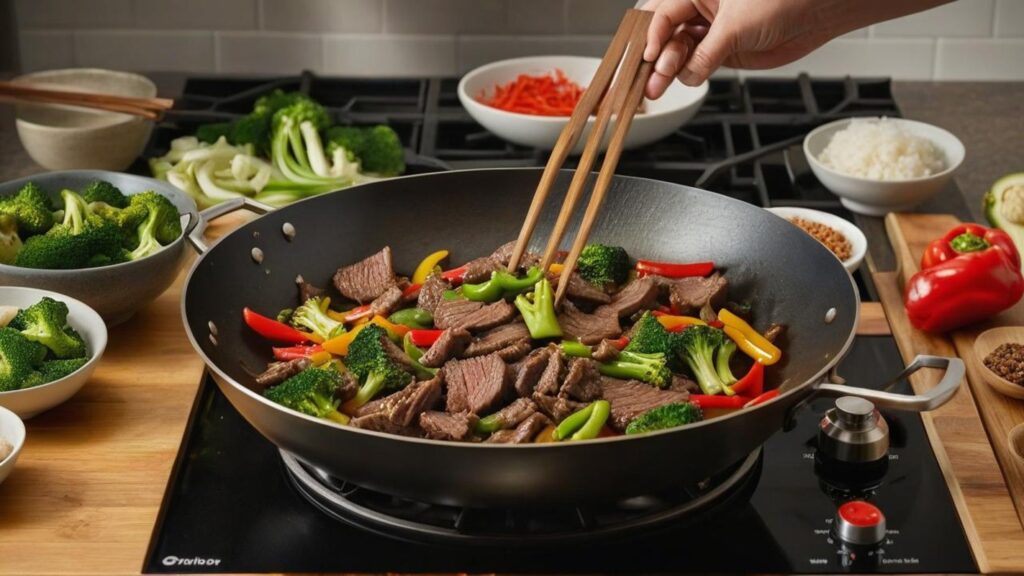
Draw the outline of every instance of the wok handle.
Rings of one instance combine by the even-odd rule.
[[[256,214],[261,215],[271,212],[274,208],[246,197],[238,197],[213,206],[200,212],[198,220],[188,236],[188,240],[195,250],[201,255],[208,251],[209,247],[204,237],[209,224],[219,218],[233,212],[244,209],[248,210]]]
[[[822,383],[816,389],[818,393],[828,396],[855,396],[869,400],[880,408],[922,412],[932,410],[944,404],[954,395],[965,375],[965,365],[962,359],[923,355],[918,355],[891,383],[905,379],[922,368],[944,369],[945,373],[938,383],[925,393],[914,395],[899,394],[877,390],[830,383]]]

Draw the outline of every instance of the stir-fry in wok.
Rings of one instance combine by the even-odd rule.
[[[623,248],[592,243],[584,249],[560,307],[553,300],[562,264],[541,271],[537,255],[526,254],[517,273],[505,271],[513,248],[510,242],[488,256],[445,270],[446,250],[428,255],[408,279],[393,271],[390,247],[336,272],[330,292],[298,278],[298,306],[268,315],[245,309],[246,325],[273,343],[274,362],[255,378],[255,386],[268,398],[290,409],[345,425],[382,432],[444,440],[501,443],[576,441],[621,434],[640,434],[692,424],[710,416],[763,403],[779,393],[765,388],[765,370],[782,357],[776,342],[785,329],[775,323],[761,335],[748,323],[749,306],[729,300],[727,279],[709,262],[675,264],[632,259]]]

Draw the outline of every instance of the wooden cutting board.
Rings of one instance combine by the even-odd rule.
[[[1024,325],[1024,303],[983,325],[946,336],[935,336],[914,329],[907,318],[902,299],[904,281],[919,270],[919,261],[926,245],[960,222],[950,215],[891,214],[886,219],[886,227],[900,268],[895,272],[874,272],[873,277],[894,336],[906,361],[918,354],[958,355],[967,365],[967,381],[948,404],[923,416],[925,425],[950,488],[981,572],[1018,572],[1024,564],[1024,462],[1013,455],[1006,438],[1011,427],[1024,421],[1024,402],[1007,398],[995,392],[981,379],[981,365],[973,350],[973,341],[979,332],[996,325]],[[910,379],[916,390],[926,390],[937,382],[939,375],[924,371]]]

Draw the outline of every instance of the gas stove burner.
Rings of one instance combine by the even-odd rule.
[[[706,513],[747,499],[757,485],[762,465],[762,451],[760,447],[742,461],[717,476],[693,485],[684,485],[672,493],[631,498],[607,504],[537,510],[487,510],[428,504],[377,492],[335,479],[301,462],[285,451],[279,452],[293,485],[309,501],[326,514],[345,523],[393,538],[417,542],[491,546],[537,546],[600,540],[616,536],[631,535],[671,524],[676,527],[689,523]]]

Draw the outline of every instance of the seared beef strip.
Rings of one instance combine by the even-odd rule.
[[[451,328],[443,331],[440,336],[423,355],[420,359],[420,364],[427,367],[439,368],[446,362],[451,359],[459,356],[471,341],[472,337],[469,332],[461,328]]]
[[[619,349],[608,340],[606,339],[600,342],[592,351],[592,358],[599,362],[608,362],[613,361],[619,357]]]
[[[269,364],[266,370],[255,377],[255,381],[261,390],[276,385],[301,372],[311,365],[311,361],[305,357],[284,362],[276,362]]]
[[[515,430],[500,430],[491,434],[485,441],[485,443],[497,443],[501,444],[510,443],[512,438],[515,436]]]
[[[418,437],[422,436],[422,432],[418,427],[410,426],[403,426],[392,421],[387,414],[380,412],[354,418],[350,421],[349,425],[358,428],[393,434]]]
[[[386,317],[399,307],[402,301],[402,290],[396,285],[389,288],[382,294],[375,299],[370,305],[373,314]]]
[[[447,396],[446,411],[453,413],[468,411],[477,414],[486,414],[496,408],[504,397],[509,384],[509,368],[496,353],[495,354],[463,360],[452,360],[445,364],[443,369],[444,379],[447,386]]]
[[[606,304],[611,302],[612,298],[607,293],[593,285],[584,279],[577,273],[573,272],[570,276],[566,294],[570,299],[595,304]],[[554,289],[556,289],[561,275],[548,275]]]
[[[465,300],[454,300],[450,301],[444,301],[435,309],[434,318],[435,327],[441,329],[460,327],[472,331],[485,330],[509,322],[518,311],[510,304],[503,300],[490,304]]]
[[[326,294],[326,290],[315,286],[305,281],[301,275],[296,278],[296,283],[298,288],[299,298],[299,305],[304,304],[307,300],[324,296]]]
[[[540,377],[534,389],[535,394],[551,395],[555,395],[560,388],[565,370],[565,361],[562,352],[555,347],[551,354],[547,365]]]
[[[670,300],[674,310],[683,315],[692,315],[698,313],[702,307],[708,304],[717,309],[726,304],[727,292],[727,280],[717,272],[707,277],[694,277],[678,279],[670,285]]]
[[[356,413],[356,417],[363,417],[371,414],[380,413],[385,415],[398,425],[405,426],[412,426],[417,422],[419,414],[434,407],[440,400],[442,393],[441,377],[436,377],[428,381],[416,382],[410,384],[404,388],[385,397],[374,400],[361,407]]]
[[[576,358],[572,362],[558,395],[585,402],[590,402],[601,398],[601,376],[594,361],[586,358]]]
[[[384,333],[381,337],[381,343],[386,353],[391,359],[405,370],[411,374],[415,374],[414,361]]]
[[[698,383],[691,379],[677,374],[673,374],[672,381],[668,389],[674,391],[684,391],[690,393],[700,393],[700,389]]]
[[[335,398],[343,403],[355,397],[360,387],[358,379],[351,373],[346,370],[342,372],[342,381],[335,393]]]
[[[472,260],[465,265],[466,271],[463,277],[463,282],[467,284],[473,284],[485,282],[491,278],[492,271],[493,272],[505,269],[502,263],[489,256]]]
[[[611,303],[597,309],[597,313],[608,310],[613,310],[619,318],[626,318],[640,310],[653,308],[656,304],[659,291],[658,283],[653,277],[636,278],[627,284],[618,292],[613,295]]]
[[[628,381],[605,377],[601,381],[602,397],[610,402],[611,412],[609,422],[612,427],[622,432],[634,418],[654,408],[665,404],[687,402],[689,398],[689,393],[684,391],[670,390],[662,390],[645,383],[632,380]]]
[[[515,370],[514,387],[516,394],[522,397],[529,397],[533,392],[535,387],[548,364],[551,353],[551,348],[543,348],[534,350],[523,360],[515,365]]]
[[[513,430],[505,430],[499,431],[493,434],[488,438],[487,442],[492,443],[510,443],[517,444],[530,442],[547,426],[552,422],[543,414],[535,412],[523,421]],[[503,432],[510,432],[508,435]]]
[[[558,314],[558,321],[566,339],[577,339],[586,344],[595,344],[606,338],[618,337],[621,333],[618,314],[615,309],[610,308],[611,304],[600,307],[592,314],[588,314],[581,311],[570,302],[566,300],[563,304],[562,312]]]
[[[532,348],[532,344],[530,340],[524,339],[511,344],[495,353],[506,362],[513,362],[522,358],[530,352]]]
[[[507,268],[508,263],[510,262],[512,253],[515,247],[516,241],[511,241],[501,246],[495,250],[491,257],[501,263],[502,266]],[[526,250],[521,257],[518,268],[522,271],[528,270],[531,267],[536,266],[540,263],[541,255]]]
[[[445,412],[427,411],[419,415],[419,425],[424,431],[427,437],[432,439],[462,441],[473,435],[474,428],[478,419],[475,415],[468,413],[449,414]]]
[[[451,289],[451,285],[438,274],[430,275],[420,288],[417,300],[417,307],[433,313],[441,302],[444,301],[444,292]]]
[[[371,302],[382,294],[389,288],[395,285],[396,281],[392,266],[392,257],[390,247],[386,247],[379,252],[355,264],[340,268],[335,274],[333,279],[335,286],[341,294],[362,304]]]
[[[530,398],[519,398],[514,401],[494,414],[488,416],[488,418],[492,418],[498,421],[500,429],[510,429],[515,427],[521,422],[537,411],[537,406]]]
[[[496,327],[480,334],[461,354],[465,357],[472,357],[492,353],[524,340],[529,340],[530,334],[526,325],[521,322],[513,322]]]
[[[541,412],[546,414],[557,423],[573,413],[585,407],[588,404],[570,400],[566,398],[549,396],[534,392],[532,398]]]

